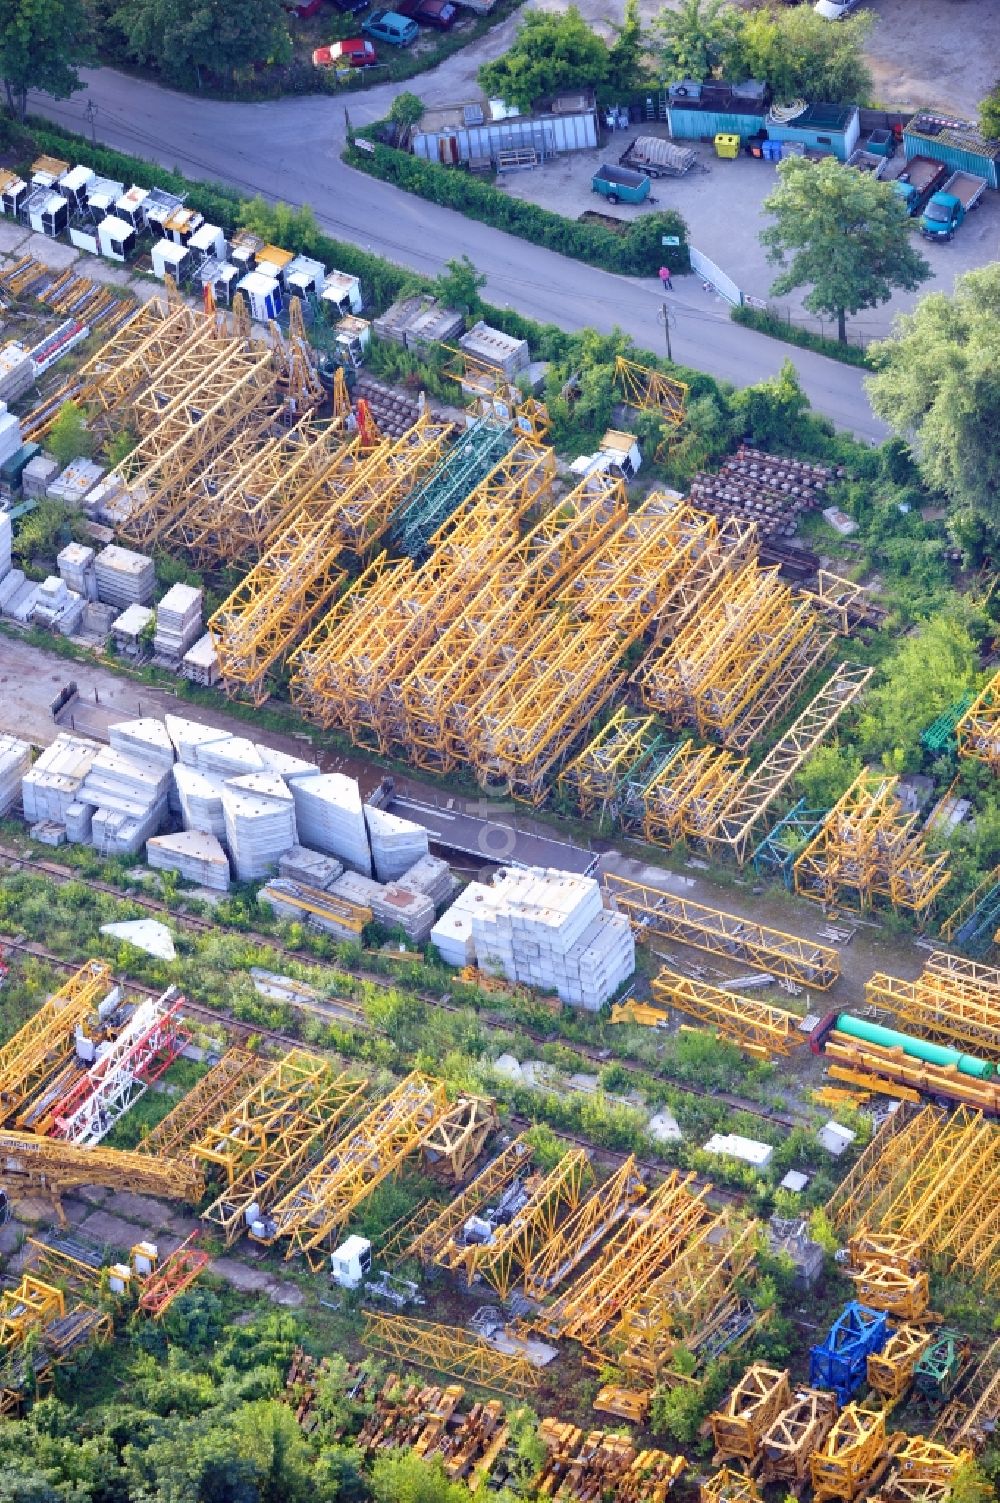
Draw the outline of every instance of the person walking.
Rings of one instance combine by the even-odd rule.
[[[664,265],[659,268],[659,276],[664,291],[672,290],[672,282],[670,268]]]

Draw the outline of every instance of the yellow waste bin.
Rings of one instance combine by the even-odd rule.
[[[723,158],[734,159],[738,157],[740,149],[740,138],[738,134],[724,133],[717,133],[714,139],[714,146],[717,157]]]

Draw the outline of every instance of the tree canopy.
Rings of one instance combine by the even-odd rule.
[[[802,6],[737,12],[734,43],[729,55],[729,71],[732,78],[750,77],[767,81],[776,100],[787,102],[800,98],[834,104],[845,103],[855,104],[871,97],[872,78],[864,53],[864,43],[874,21],[867,11],[832,25],[807,5]]]
[[[478,73],[479,84],[488,97],[498,97],[524,111],[529,110],[535,101],[563,90],[598,86],[606,80],[609,67],[609,53],[606,44],[586,23],[576,6],[570,6],[565,12],[530,12],[522,21],[513,44],[503,56],[481,66]]]
[[[189,6],[178,5],[177,0],[128,0],[113,14],[113,22],[125,36],[132,55],[155,66],[166,78],[183,83],[195,82],[200,89],[205,74],[229,79],[252,70],[256,64],[287,62],[291,56],[291,42],[282,0],[244,0],[236,7],[224,0],[193,0]]]
[[[913,290],[932,273],[926,261],[912,246],[906,207],[890,187],[867,174],[848,170],[831,156],[817,163],[794,157],[779,163],[777,186],[762,206],[776,221],[760,233],[770,261],[784,267],[771,289],[781,296],[803,286],[812,288],[803,301],[808,310],[837,319],[839,339],[846,343],[846,317],[889,300],[895,288]]]
[[[919,760],[919,735],[937,717],[977,685],[977,644],[970,627],[975,625],[955,609],[947,609],[930,618],[912,635],[905,637],[887,665],[881,682],[866,697],[859,723],[859,741],[864,754],[888,758],[894,771],[912,769]]]
[[[722,68],[733,50],[738,22],[738,12],[725,0],[682,0],[677,9],[662,9],[654,20],[653,27],[661,63],[667,77],[672,79],[689,78],[697,80],[707,79],[717,68]]]
[[[3,80],[9,110],[21,120],[25,119],[28,88],[38,89],[58,99],[65,98],[82,86],[77,70],[78,66],[93,59],[92,41],[93,29],[84,0],[0,0],[0,76]]]
[[[981,133],[988,139],[1000,139],[1000,78],[990,91],[979,104],[979,124]]]
[[[934,293],[923,299],[913,313],[901,317],[891,338],[873,347],[872,357],[877,373],[867,382],[875,413],[908,441],[924,482],[950,499],[952,532],[971,550],[995,545],[1000,536],[1000,403],[1000,264],[993,263],[958,278],[953,295]]]

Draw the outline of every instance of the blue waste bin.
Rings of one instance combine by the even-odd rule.
[[[765,140],[762,145],[763,156],[765,160],[772,161],[777,161],[781,159],[781,141]]]

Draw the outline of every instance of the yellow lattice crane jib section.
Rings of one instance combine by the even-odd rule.
[[[613,1175],[589,1195],[559,1227],[531,1259],[525,1275],[524,1288],[528,1298],[542,1299],[551,1294],[622,1220],[631,1208],[645,1198],[647,1190],[638,1170],[634,1156],[630,1156]]]
[[[955,733],[959,755],[983,762],[995,772],[1000,771],[1000,671],[998,671],[956,724]]]
[[[735,1386],[723,1408],[715,1411],[709,1416],[715,1447],[715,1462],[736,1459],[752,1462],[759,1452],[763,1434],[775,1419],[791,1402],[788,1369],[773,1369],[761,1363],[754,1363]]]
[[[8,1350],[23,1343],[30,1331],[46,1325],[65,1315],[65,1297],[60,1289],[28,1274],[24,1274],[15,1288],[4,1291],[0,1297],[0,1350]]]
[[[881,1462],[884,1467],[891,1454],[884,1411],[867,1408],[852,1402],[839,1415],[821,1448],[812,1454],[810,1465],[811,1479],[816,1503],[823,1503],[835,1499],[849,1503],[858,1498],[863,1487],[868,1486]]]
[[[644,366],[620,356],[615,361],[615,380],[625,403],[641,411],[657,413],[669,428],[677,428],[684,420],[688,386],[652,368]]]
[[[72,1046],[77,1026],[112,989],[111,970],[104,961],[88,960],[36,1012],[0,1050],[0,1123],[11,1120],[25,1101]]]
[[[365,1327],[361,1338],[364,1345],[379,1353],[393,1363],[421,1366],[515,1397],[524,1397],[539,1386],[539,1372],[522,1353],[504,1353],[483,1340],[465,1333],[459,1326],[441,1324],[364,1311]]]
[[[800,1029],[801,1018],[785,1009],[752,997],[746,997],[679,974],[664,967],[650,984],[653,996],[660,1005],[677,1009],[713,1029],[721,1036],[757,1058],[765,1059],[775,1055],[786,1056],[805,1043],[805,1036]]]
[[[706,1479],[699,1487],[699,1503],[762,1503],[761,1495],[753,1477],[732,1468],[725,1467]]]

